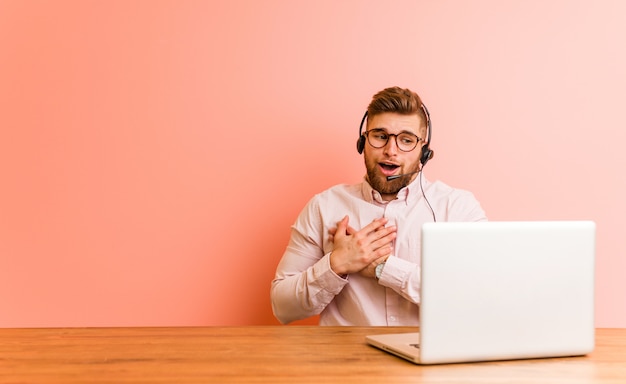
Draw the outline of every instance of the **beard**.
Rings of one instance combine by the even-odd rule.
[[[397,194],[399,190],[410,184],[415,174],[400,177],[390,181],[387,181],[387,177],[380,172],[378,165],[378,163],[369,164],[366,162],[367,177],[369,182],[373,189],[377,191],[383,195],[388,194]],[[419,165],[416,165],[402,174],[419,171]]]

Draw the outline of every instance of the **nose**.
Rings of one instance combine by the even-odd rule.
[[[390,134],[387,142],[384,147],[384,153],[388,155],[392,154],[396,154],[399,150],[397,144],[397,136],[392,134]]]

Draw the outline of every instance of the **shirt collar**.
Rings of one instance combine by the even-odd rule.
[[[419,172],[417,177],[407,186],[398,191],[396,199],[392,201],[403,201],[408,204],[421,196],[420,177],[424,177]],[[365,174],[362,184],[362,195],[365,201],[375,204],[384,205],[390,202],[382,200],[381,194],[370,185],[366,175]],[[429,184],[425,177],[422,181],[425,184]]]

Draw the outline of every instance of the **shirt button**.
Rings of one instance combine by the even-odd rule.
[[[390,316],[389,320],[392,322],[396,322],[397,320],[398,319],[394,316]]]

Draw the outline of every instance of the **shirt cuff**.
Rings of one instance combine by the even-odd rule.
[[[415,269],[415,264],[391,255],[386,261],[379,280],[379,284],[391,288],[402,289],[406,284],[410,274]]]
[[[320,285],[327,291],[337,295],[340,292],[348,282],[348,275],[338,275],[330,268],[330,253],[328,253],[314,266],[313,271],[315,280],[321,283]]]

